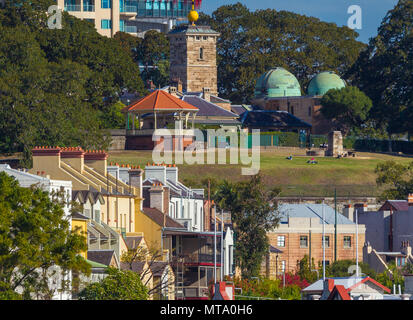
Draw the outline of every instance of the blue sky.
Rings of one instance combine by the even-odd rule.
[[[377,29],[388,10],[393,8],[397,4],[398,0],[202,0],[201,11],[210,14],[220,6],[241,2],[251,10],[271,8],[278,11],[285,10],[309,16],[313,16],[318,18],[323,21],[336,23],[338,26],[347,25],[347,20],[352,15],[347,13],[348,7],[352,5],[359,5],[362,10],[362,29],[357,31],[360,35],[358,41],[368,42],[369,37],[374,37],[377,33]]]

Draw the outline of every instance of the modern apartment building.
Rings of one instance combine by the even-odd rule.
[[[126,0],[57,0],[58,7],[78,18],[87,20],[94,24],[98,32],[104,36],[113,37],[119,30],[137,36],[143,37],[144,33],[149,30],[157,30],[165,33],[169,31],[178,21],[185,20],[191,8],[191,0],[134,0],[130,1]]]

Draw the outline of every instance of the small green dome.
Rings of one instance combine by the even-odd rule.
[[[340,89],[346,86],[345,82],[338,75],[330,71],[322,72],[316,75],[310,82],[308,86],[308,95],[312,96],[316,96],[323,95],[331,89]]]
[[[255,98],[266,97],[278,97],[297,96],[301,96],[301,88],[299,83],[295,76],[284,68],[277,67],[268,71],[259,78],[257,80],[255,90]]]

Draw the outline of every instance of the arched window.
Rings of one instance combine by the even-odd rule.
[[[199,59],[202,60],[204,59],[204,49],[201,47],[199,51]]]

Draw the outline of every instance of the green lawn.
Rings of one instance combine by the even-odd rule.
[[[303,155],[305,151],[293,151],[293,160],[287,160],[286,156],[291,155],[286,151],[262,150],[260,160],[260,172],[263,176],[265,184],[269,186],[280,186],[283,191],[282,196],[294,195],[311,196],[332,196],[336,187],[338,196],[376,196],[380,191],[375,184],[376,177],[374,170],[378,163],[388,160],[393,160],[405,163],[413,160],[413,158],[399,157],[381,154],[365,153],[357,153],[357,157],[339,159],[327,157],[317,157],[318,164],[312,165],[306,163],[311,157]],[[237,181],[249,178],[241,175],[241,165],[217,165],[190,165],[184,164],[179,166],[180,180],[184,181],[194,187],[198,187],[200,180],[207,177]],[[118,152],[112,151],[109,155],[109,162],[115,162],[122,164],[140,165],[143,169],[147,162],[152,163],[152,151],[122,151]]]

